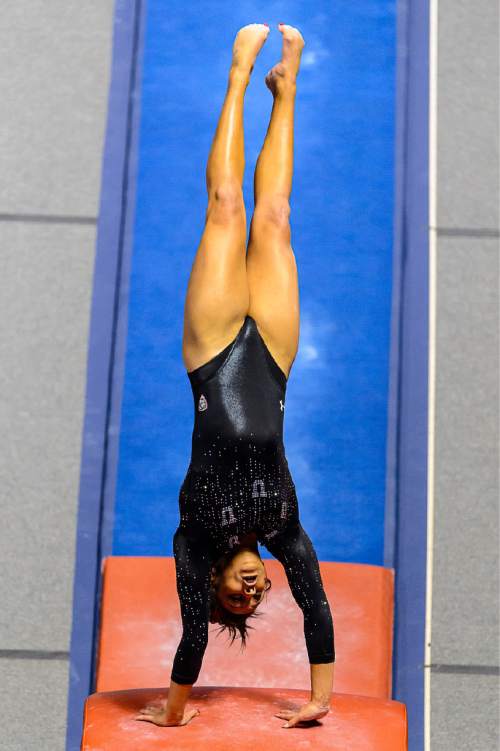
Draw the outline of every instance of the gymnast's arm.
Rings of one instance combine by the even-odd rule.
[[[176,567],[176,576],[177,590],[180,602],[183,633],[174,658],[171,674],[171,682],[166,710],[167,717],[174,719],[182,718],[185,704],[188,698],[192,686],[197,680],[208,641],[209,605],[210,575],[211,563],[207,538],[201,533],[183,529],[179,527],[174,535],[173,544]]]
[[[311,702],[324,707],[330,707],[335,657],[333,620],[329,604],[324,590],[317,556],[310,539],[298,520],[295,520],[279,535],[266,541],[265,545],[274,557],[278,559],[284,567],[293,596],[303,613],[304,621],[304,633],[311,670]]]

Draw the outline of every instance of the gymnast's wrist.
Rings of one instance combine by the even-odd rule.
[[[171,711],[170,712],[168,708],[165,711],[165,722],[169,723],[172,722],[178,722],[182,721],[184,714],[184,712],[175,711],[175,712]]]
[[[310,702],[321,708],[329,708],[333,689],[334,663],[327,663],[311,664],[311,685]]]
[[[185,706],[189,696],[193,684],[177,684],[171,677],[171,681],[168,696],[167,704],[165,709],[167,720],[182,720],[184,715]]]
[[[319,708],[329,708],[331,700],[332,693],[325,693],[327,692],[320,693],[316,693],[313,691],[311,691],[310,698],[310,703],[315,705]]]

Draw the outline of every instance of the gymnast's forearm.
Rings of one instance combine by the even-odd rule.
[[[170,676],[171,681],[166,710],[167,714],[171,713],[174,720],[177,715],[182,715],[192,687],[197,682],[208,640],[208,625],[204,624],[197,628],[189,628],[185,621],[183,634],[176,653],[174,659]]]
[[[333,682],[335,655],[333,620],[329,604],[323,589],[321,596],[315,608],[304,612],[304,627],[310,666],[311,682],[311,697],[310,701],[324,707],[329,707],[333,688]]]

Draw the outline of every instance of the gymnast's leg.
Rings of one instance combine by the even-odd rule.
[[[220,117],[210,151],[206,172],[208,199],[205,228],[193,264],[187,289],[184,313],[183,358],[188,372],[205,363],[226,346],[236,335],[248,312],[249,296],[246,268],[246,218],[242,190],[242,183],[245,163],[244,152],[243,111],[244,97],[256,57],[268,36],[269,28],[262,24],[250,24],[239,31],[235,39],[227,89]]]
[[[287,376],[297,352],[299,336],[299,297],[297,269],[291,242],[289,197],[291,192],[293,167],[293,138],[296,83],[304,41],[299,31],[291,26],[280,24],[279,29],[283,36],[282,60],[273,67],[265,79],[274,99],[271,117],[264,144],[256,166],[254,184],[255,207],[251,225],[247,257],[247,272],[250,298],[249,313],[254,319],[271,352]]]
[[[247,270],[250,298],[249,314],[254,318],[271,352],[287,376],[297,352],[299,331],[299,300],[297,270],[291,243],[289,198],[291,191],[293,164],[293,128],[296,81],[304,41],[298,31],[289,26],[279,25],[283,36],[282,59],[267,76],[266,82],[274,97],[272,114],[264,145],[258,161],[255,176],[255,208],[252,220],[247,258]],[[299,711],[285,709],[275,715],[287,721],[289,726],[295,725],[300,719],[321,718],[328,710],[333,683],[334,663],[311,664],[311,702]]]

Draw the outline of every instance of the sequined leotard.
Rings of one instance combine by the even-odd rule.
[[[235,339],[207,363],[188,373],[194,397],[195,414],[191,461],[179,495],[180,522],[173,539],[178,596],[180,601],[183,632],[173,663],[171,678],[179,684],[193,684],[197,680],[208,641],[210,574],[211,564],[238,544],[240,535],[255,531],[258,540],[283,564],[293,596],[303,612],[305,640],[310,663],[329,663],[335,660],[333,622],[330,608],[323,587],[316,553],[300,522],[297,498],[285,455],[283,440],[284,403],[287,379],[269,351],[252,317],[247,315]]]

